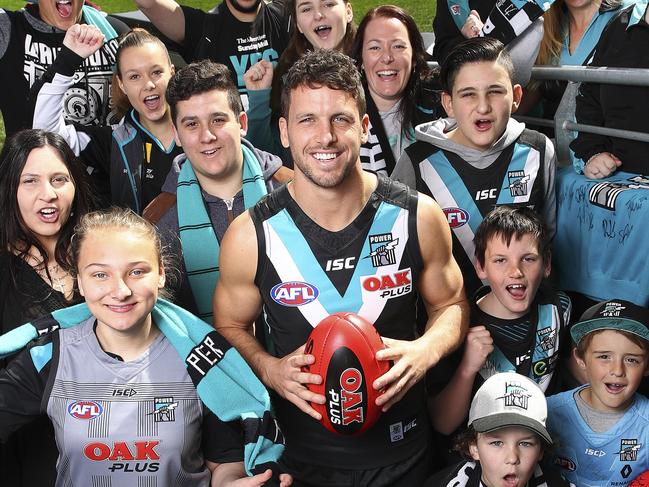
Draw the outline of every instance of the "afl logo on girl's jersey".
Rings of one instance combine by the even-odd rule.
[[[298,307],[309,303],[318,298],[319,291],[316,287],[308,283],[296,281],[291,282],[286,282],[275,285],[271,290],[270,293],[271,298],[280,305],[291,307]]]
[[[95,418],[99,416],[103,413],[103,407],[98,403],[93,401],[89,401],[81,400],[73,403],[68,406],[68,413],[73,417],[77,419],[89,420]]]

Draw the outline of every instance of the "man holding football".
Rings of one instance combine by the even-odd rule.
[[[294,181],[274,192],[232,223],[221,244],[221,278],[213,300],[216,328],[230,340],[275,395],[274,406],[287,440],[283,466],[294,476],[294,485],[362,485],[383,486],[420,485],[428,472],[428,424],[422,379],[427,370],[460,344],[466,330],[468,313],[460,271],[452,256],[450,231],[444,214],[434,201],[400,184],[362,170],[358,151],[368,135],[368,120],[360,77],[351,59],[336,51],[316,51],[306,55],[290,69],[284,82],[280,126],[282,144],[291,149],[295,165]],[[320,384],[325,378],[302,370],[316,361],[314,355],[304,353],[304,345],[312,329],[325,317],[340,311],[356,313],[374,324],[388,348],[376,352],[376,358],[394,363],[387,373],[377,378],[367,377],[364,386],[384,391],[373,404],[360,403],[363,408],[380,407],[383,412],[377,423],[363,435],[345,436],[332,433],[319,423],[321,416],[310,405],[315,402],[357,418],[363,415],[344,413],[349,404],[335,394],[319,395],[308,390],[308,384]],[[419,294],[429,315],[424,334],[416,336],[416,299]],[[263,322],[253,331],[253,322],[261,314]]]

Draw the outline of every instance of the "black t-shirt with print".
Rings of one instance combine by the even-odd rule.
[[[245,109],[248,105],[243,76],[247,70],[261,59],[277,62],[289,41],[289,16],[283,2],[274,2],[266,5],[262,0],[262,7],[255,22],[242,22],[235,18],[223,1],[211,14],[188,6],[182,7],[185,18],[185,36],[183,56],[188,62],[196,60],[207,59],[226,65],[230,70],[242,96]]]

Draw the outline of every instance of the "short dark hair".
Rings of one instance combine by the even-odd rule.
[[[478,37],[467,39],[463,41],[451,50],[441,65],[440,76],[440,80],[443,88],[448,94],[452,94],[453,85],[460,69],[465,65],[470,63],[489,62],[496,62],[505,68],[509,76],[510,80],[513,80],[514,68],[510,54],[499,40],[487,37]]]
[[[226,66],[207,60],[202,60],[188,65],[178,70],[169,82],[166,93],[166,98],[171,110],[172,122],[176,125],[177,107],[177,102],[189,100],[193,96],[215,90],[226,92],[229,106],[236,115],[244,111],[237,87],[232,78],[229,70]]]
[[[536,241],[539,252],[544,260],[550,259],[550,245],[546,226],[537,212],[527,207],[513,207],[504,205],[497,207],[488,214],[479,225],[474,237],[475,255],[480,265],[484,267],[486,249],[489,242],[493,237],[500,236],[508,246],[514,236],[517,240],[528,234]]]
[[[7,140],[0,154],[0,219],[3,223],[0,232],[0,245],[3,250],[12,252],[22,259],[26,259],[30,248],[36,248],[43,261],[45,272],[49,275],[48,264],[49,260],[48,253],[37,237],[27,226],[23,220],[17,199],[17,194],[21,176],[29,156],[34,149],[49,147],[57,153],[69,172],[75,188],[75,195],[68,220],[62,223],[56,242],[54,258],[65,270],[70,270],[72,266],[69,250],[74,228],[81,217],[91,209],[93,202],[87,184],[83,167],[63,138],[57,134],[38,129],[28,129],[17,133]],[[10,259],[10,271],[15,278],[17,269],[13,268],[13,260]],[[15,285],[16,279],[10,279]]]
[[[366,112],[366,101],[360,75],[352,59],[346,55],[334,50],[327,50],[319,49],[307,53],[294,64],[289,70],[284,81],[281,99],[281,106],[282,116],[286,118],[289,113],[291,92],[301,86],[305,86],[315,89],[325,86],[331,89],[344,91],[355,99],[361,118]]]

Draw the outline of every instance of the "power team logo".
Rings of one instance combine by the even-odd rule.
[[[175,422],[175,411],[178,406],[178,402],[174,402],[172,397],[158,397],[154,399],[154,411],[148,414],[154,416],[154,422]]]
[[[469,213],[465,210],[460,208],[452,207],[442,209],[447,219],[450,228],[458,228],[464,225],[469,222],[470,217]]]
[[[598,183],[592,186],[589,191],[589,202],[594,205],[611,211],[615,211],[615,207],[618,196],[623,192],[634,189],[649,189],[649,178],[639,175],[627,179],[628,182],[604,182]]]
[[[619,317],[621,313],[626,307],[620,303],[610,302],[606,304],[604,309],[599,313],[603,317]]]
[[[86,459],[96,462],[109,462],[108,470],[112,472],[127,472],[131,473],[152,472],[157,472],[159,469],[159,462],[152,462],[149,460],[160,460],[160,456],[155,448],[160,444],[159,440],[133,441],[132,442],[118,441],[109,444],[97,441],[87,444],[84,448],[83,453]]]
[[[271,289],[270,294],[271,298],[278,304],[289,307],[298,307],[314,301],[318,297],[319,293],[318,288],[308,283],[296,281],[278,283]]]
[[[637,456],[640,449],[642,445],[638,443],[638,439],[621,439],[621,445],[619,453],[620,462],[626,462],[637,461]]]
[[[508,171],[508,177],[510,194],[512,197],[523,196],[528,195],[528,183],[530,179],[530,176],[525,174],[525,172],[521,170],[515,171]]]
[[[526,410],[528,409],[528,401],[531,396],[525,387],[518,383],[513,382],[505,384],[505,394],[497,399],[503,399],[505,407],[514,407]]]
[[[375,268],[383,266],[391,265],[396,263],[396,258],[394,250],[399,243],[399,239],[393,239],[392,233],[385,233],[387,234],[369,235],[370,253],[363,258],[371,258],[372,264]]]
[[[539,344],[542,350],[546,351],[553,350],[556,344],[556,330],[551,327],[547,327],[537,331],[537,335],[539,339]]]
[[[103,413],[103,407],[99,403],[94,401],[81,400],[73,403],[68,406],[68,412],[73,418],[83,420],[90,420],[95,418],[99,416]]]

